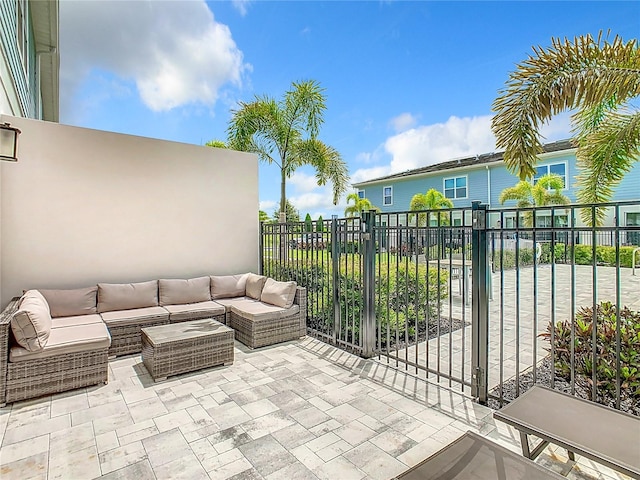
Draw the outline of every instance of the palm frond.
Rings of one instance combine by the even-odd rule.
[[[550,48],[533,47],[533,55],[518,65],[493,103],[493,109],[496,113],[492,121],[492,127],[498,148],[504,148],[504,160],[508,169],[523,180],[534,176],[537,155],[543,152],[539,130],[540,126],[554,115],[568,109],[589,107],[599,105],[613,98],[619,105],[640,94],[640,52],[635,38],[625,43],[618,35],[610,42],[600,34],[596,39],[589,35],[574,38],[574,40],[554,38]]]
[[[578,150],[576,154],[580,171],[577,179],[579,188],[577,196],[580,203],[603,203],[611,200],[614,189],[620,182],[626,173],[630,171],[640,155],[640,111],[630,112],[619,111],[607,113],[601,120],[597,129],[581,137]],[[591,211],[581,211],[581,216],[586,225],[590,225],[592,220]],[[604,213],[603,209],[597,209],[596,218],[597,223],[601,225],[604,220]]]

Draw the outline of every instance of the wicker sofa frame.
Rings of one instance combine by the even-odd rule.
[[[141,328],[195,320],[210,318],[224,324],[226,323],[226,317],[225,313],[213,316],[198,312],[188,318],[184,318],[177,321],[161,320],[156,322],[132,323],[108,327],[111,335],[111,346],[109,350],[109,357],[127,355],[142,352],[142,339]]]
[[[39,359],[16,362],[9,362],[9,350],[12,342],[11,319],[19,307],[20,297],[14,297],[0,314],[0,406],[18,401],[108,382],[108,359],[116,356],[143,352],[141,328],[171,323],[167,319],[155,323],[141,322],[108,327],[111,337],[111,347],[83,352],[64,354]],[[171,322],[175,323],[210,318],[234,328],[235,338],[251,348],[256,348],[300,338],[306,335],[307,297],[305,287],[297,287],[294,302],[299,308],[297,313],[284,317],[255,322],[230,311],[214,316],[195,311],[190,317]]]
[[[235,330],[235,338],[242,343],[252,349],[297,339],[306,335],[307,300],[305,287],[297,287],[294,299],[294,304],[299,306],[298,313],[284,317],[259,320],[253,320],[246,318],[232,310],[228,312],[228,325]]]
[[[28,360],[13,363],[8,361],[11,332],[10,324],[13,313],[18,309],[20,297],[15,297],[0,315],[0,406],[17,401],[102,383],[108,383],[108,348],[53,356],[42,359]]]

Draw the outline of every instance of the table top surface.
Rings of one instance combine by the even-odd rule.
[[[142,328],[142,332],[153,345],[176,341],[180,341],[205,336],[215,335],[234,331],[216,320],[210,319],[204,319]]]
[[[479,435],[472,432],[468,432],[422,462],[398,476],[397,479],[409,480],[476,479],[490,480],[494,479],[517,480],[534,480],[563,479],[565,478],[504,447],[488,440]]]
[[[579,449],[576,453],[586,454],[624,467],[632,471],[640,473],[640,418],[596,403],[541,386],[534,386],[515,400],[494,413],[494,417],[525,431],[536,432],[555,441],[574,446]]]

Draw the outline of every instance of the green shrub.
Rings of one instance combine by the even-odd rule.
[[[609,302],[602,302],[596,307],[597,362],[595,366],[598,392],[604,403],[609,404],[616,394],[617,359],[616,350],[616,332],[617,308]],[[620,310],[620,366],[621,388],[622,392],[640,401],[640,312],[635,312],[625,307]],[[573,323],[574,335],[574,367],[577,381],[588,385],[592,389],[593,352],[592,347],[593,323],[593,308],[583,307],[578,312]],[[550,342],[552,327],[554,334],[554,345],[556,374],[567,380],[571,378],[572,332],[572,322],[568,320],[555,323],[555,328],[550,322],[546,333],[540,334]]]
[[[493,257],[494,270],[514,268],[516,265],[516,255],[515,251],[509,250],[504,250],[501,255],[501,250],[495,250]],[[533,265],[534,261],[534,253],[533,249],[521,248],[518,253],[519,255],[519,267]]]
[[[438,302],[447,298],[448,272],[441,269],[439,281],[436,269],[429,269],[428,277],[426,266],[419,265],[416,273],[415,263],[408,264],[391,262],[380,265],[380,275],[376,277],[376,313],[380,330],[383,334],[382,342],[385,346],[387,329],[390,331],[393,340],[397,329],[401,340],[405,341],[405,324],[408,328],[407,335],[408,340],[415,341],[416,335],[426,331],[428,318],[430,323],[439,317]],[[307,288],[307,324],[310,328],[332,334],[334,327],[334,314],[331,267],[310,260],[302,261],[298,259],[285,262],[268,261],[264,264],[264,273],[278,280],[292,280]],[[355,271],[351,267],[351,262],[340,261],[340,272],[338,276],[339,288],[338,300],[340,307],[342,321],[336,334],[339,338],[355,343],[359,343],[360,323],[364,305],[363,284],[359,268],[359,255],[355,261]]]
[[[382,344],[385,344],[387,331],[393,341],[397,333],[400,340],[414,341],[417,335],[427,332],[427,320],[431,323],[439,320],[438,298],[441,306],[443,300],[447,298],[449,276],[447,270],[440,270],[439,279],[437,269],[430,268],[427,276],[427,269],[425,265],[419,265],[416,270],[415,264],[393,264],[388,270],[386,264],[381,265],[381,272],[376,290],[377,294],[376,314],[382,333]]]

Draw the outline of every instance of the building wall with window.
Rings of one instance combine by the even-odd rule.
[[[59,5],[57,0],[2,0],[0,7],[0,113],[20,117],[39,119],[57,122],[59,118],[59,56],[58,9]]]
[[[516,185],[519,179],[507,169],[500,154],[491,153],[476,157],[456,160],[355,184],[353,186],[383,212],[396,212],[409,210],[411,198],[418,193],[424,193],[433,187],[452,200],[455,208],[470,207],[473,201],[479,201],[493,208],[500,208],[499,196],[504,189]],[[536,167],[537,171],[534,181],[546,173],[555,173],[562,177],[566,183],[563,192],[572,202],[576,204],[577,178],[579,172],[576,160],[575,151],[567,140],[555,144],[547,152],[540,155]],[[637,162],[614,191],[613,201],[640,200],[640,166]],[[640,213],[624,211],[625,219],[620,219],[625,223],[640,221]],[[506,202],[505,207],[514,206],[516,202]],[[391,202],[388,202],[388,192],[391,191]]]

